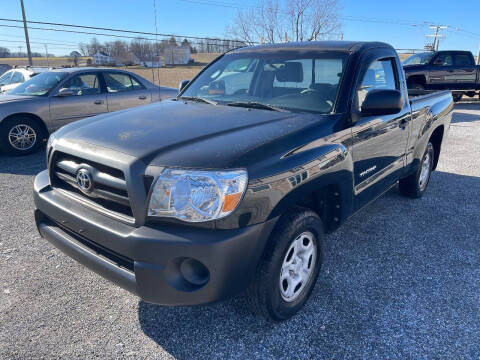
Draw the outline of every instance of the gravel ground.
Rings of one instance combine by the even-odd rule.
[[[433,175],[429,189],[421,201],[402,198],[394,189],[351,218],[339,231],[327,237],[327,259],[312,297],[303,311],[288,322],[272,325],[250,314],[241,297],[213,306],[169,308],[147,304],[91,272],[64,255],[38,236],[33,220],[32,184],[34,175],[45,167],[43,154],[20,158],[0,158],[0,359],[56,358],[79,359],[101,358],[162,359],[174,358],[189,359],[266,359],[271,358],[302,359],[311,358],[334,359],[346,358],[357,359],[438,359],[480,358],[480,254],[479,250],[480,234],[480,104],[457,104],[449,136],[437,170]]]

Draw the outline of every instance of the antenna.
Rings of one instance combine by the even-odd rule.
[[[157,19],[156,0],[153,0],[154,13],[155,27],[155,49],[157,57],[157,74],[159,90],[159,100],[161,100],[160,78],[160,62],[161,60],[158,45],[158,36]],[[153,72],[153,67],[152,70]]]

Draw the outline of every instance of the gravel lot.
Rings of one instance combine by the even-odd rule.
[[[38,236],[33,219],[32,183],[34,175],[45,167],[43,153],[23,158],[0,158],[0,359],[56,358],[77,359],[101,358],[162,359],[174,358],[189,359],[266,359],[271,358],[302,359],[311,358],[334,359],[346,358],[359,359],[438,359],[480,358],[480,217],[480,103],[457,104],[447,144],[444,148],[438,169],[432,177],[429,189],[421,201],[402,198],[396,190],[392,190],[349,220],[340,230],[327,238],[327,259],[314,292],[304,311],[289,321],[278,325],[269,324],[249,313],[241,297],[213,306],[169,308],[147,304],[91,272],[64,255]]]

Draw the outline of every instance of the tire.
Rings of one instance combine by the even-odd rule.
[[[321,220],[315,212],[302,208],[295,208],[280,219],[267,244],[253,282],[246,292],[247,302],[254,313],[261,315],[270,321],[280,321],[288,319],[298,312],[309,298],[314,287],[323,261],[324,252],[323,247],[323,225]]]
[[[461,101],[463,94],[454,94],[452,95],[453,97],[453,101],[456,102],[457,102]]]
[[[433,168],[435,158],[435,154],[433,146],[431,142],[429,142],[425,151],[422,157],[422,160],[418,169],[415,173],[405,178],[399,180],[399,189],[402,194],[409,197],[414,198],[421,198],[427,189],[430,178]]]
[[[0,150],[9,155],[15,156],[32,154],[40,148],[46,135],[38,122],[27,116],[15,116],[17,117],[10,118],[4,121],[0,124]],[[18,136],[24,136],[22,142]]]
[[[425,90],[424,85],[423,85],[419,83],[411,83],[408,85],[408,89],[419,90]]]

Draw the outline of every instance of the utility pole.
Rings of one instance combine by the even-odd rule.
[[[49,61],[48,52],[48,48],[47,44],[44,44],[45,48],[46,59],[47,61],[47,66],[49,66]]]
[[[433,34],[425,35],[428,37],[432,37],[434,38],[433,45],[433,50],[438,51],[439,45],[439,39],[446,37],[442,34],[439,34],[439,30],[447,29],[448,27],[449,26],[437,25],[430,25],[430,29],[435,29],[435,33]]]
[[[25,37],[27,50],[28,58],[28,62],[31,67],[33,65],[29,38],[25,12],[23,0],[20,0],[22,12],[24,27]]]

